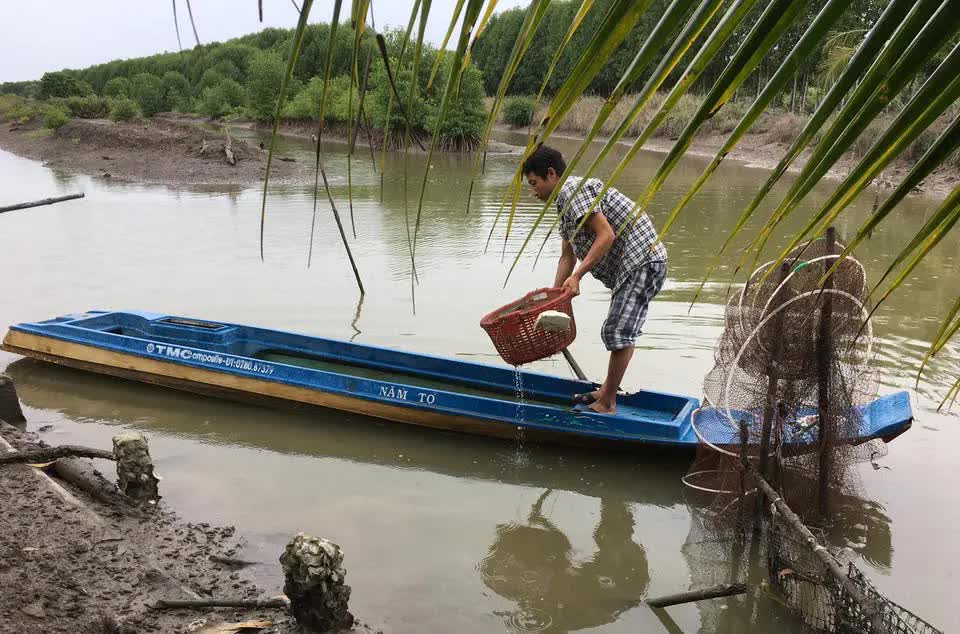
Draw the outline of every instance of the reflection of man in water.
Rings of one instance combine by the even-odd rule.
[[[480,562],[480,570],[484,583],[498,594],[517,603],[520,609],[517,613],[508,615],[514,628],[538,631],[565,632],[612,623],[624,611],[641,603],[649,582],[647,561],[643,547],[633,541],[633,517],[624,500],[601,499],[601,518],[593,534],[598,549],[590,560],[574,564],[572,547],[566,536],[542,515],[542,506],[549,493],[549,489],[534,504],[525,526],[513,523],[498,525],[496,538],[487,557]]]

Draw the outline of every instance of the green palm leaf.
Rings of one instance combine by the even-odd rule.
[[[355,0],[351,19],[354,26],[354,39],[351,63],[351,86],[348,92],[348,149],[347,153],[348,201],[351,225],[354,239],[356,239],[356,229],[354,217],[352,190],[352,164],[353,142],[353,92],[352,85],[359,84],[358,77],[358,62],[362,38],[366,22],[366,16],[369,5],[369,0]],[[362,108],[362,104],[358,104],[358,112]]]
[[[583,21],[593,4],[595,0],[582,0],[581,4],[558,47],[554,53],[553,57],[542,82],[534,103],[534,113],[540,103],[541,99],[558,62],[567,45],[581,25]]]
[[[389,83],[392,89],[389,95],[384,124],[381,155],[380,180],[380,198],[383,203],[383,184],[385,165],[390,131],[391,115],[395,99],[398,103],[401,102],[390,68],[389,58],[383,37],[377,34],[377,43],[381,53]],[[420,7],[421,0],[414,0],[409,20],[403,36],[398,54],[398,70],[402,65],[404,56]]]
[[[687,190],[669,215],[660,233],[665,234],[684,208],[711,176],[728,154],[738,143],[795,73],[800,65],[815,48],[820,40],[850,3],[851,0],[831,0],[823,8],[745,114],[711,162],[691,188]]]
[[[426,89],[429,92],[439,68],[444,55],[447,44],[455,27],[456,23],[460,16],[465,0],[458,0],[454,8],[451,20],[442,42],[438,50],[436,59],[431,71],[427,84]]]
[[[830,90],[766,181],[737,220],[718,251],[694,296],[692,303],[696,302],[705,283],[719,263],[722,255],[740,233],[767,195],[824,125],[855,84],[874,63],[879,53],[886,47],[892,59],[906,48],[939,5],[937,0],[892,0],[863,41],[847,67]],[[750,249],[745,249],[738,268],[745,264]]]
[[[925,227],[897,257],[874,287],[873,293],[892,272],[913,253],[912,257],[903,269],[891,283],[869,314],[872,315],[887,298],[896,290],[923,259],[950,231],[960,219],[960,185],[948,197],[934,217],[941,219],[936,223],[928,222]],[[917,239],[922,233],[922,240],[917,244]]]
[[[796,181],[760,234],[758,251],[764,246],[773,229],[789,215],[874,119],[886,107],[890,100],[904,88],[925,62],[933,56],[950,38],[960,25],[960,0],[946,0],[915,37],[911,34],[916,22],[923,22],[923,16],[919,12],[911,14],[904,23],[905,28],[898,31],[871,67],[819,143]],[[900,47],[903,39],[909,39],[909,45],[901,54]]]
[[[825,229],[869,184],[890,162],[911,143],[935,120],[960,97],[960,44],[958,44],[878,139],[859,163],[848,175],[827,201],[778,258],[777,264],[819,224]]]
[[[281,85],[281,89],[275,113],[267,160],[262,197],[260,231],[259,241],[261,262],[264,260],[264,235],[267,193],[270,173],[276,138],[278,133],[283,102],[289,82],[292,76],[294,67],[299,54],[306,28],[307,20],[312,4],[312,0],[305,0],[295,32],[287,65]]]
[[[308,267],[311,265],[316,222],[319,186],[318,177],[322,177],[325,192],[333,214],[343,244],[356,280],[361,296],[366,293],[354,258],[348,242],[341,218],[329,186],[329,180],[326,174],[323,161],[323,133],[328,92],[331,73],[335,38],[342,4],[342,0],[336,0],[334,7],[334,13],[331,21],[328,47],[321,98],[315,155],[315,179],[313,193],[313,206],[308,258]],[[306,2],[301,11],[301,23],[305,26],[308,7]],[[302,43],[302,33],[296,44],[298,51]],[[285,82],[281,92],[280,103],[286,90]],[[292,75],[292,64],[296,59],[292,59],[289,71]],[[298,24],[298,33],[300,28]]]
[[[468,214],[478,171],[481,173],[485,170],[486,154],[490,136],[506,95],[507,90],[516,72],[523,55],[529,47],[551,0],[532,0],[525,14],[505,70],[499,84],[484,130],[471,173],[471,180],[467,195],[466,214]],[[516,173],[510,186],[506,190],[490,231],[485,248],[486,253],[491,238],[508,200],[510,200],[519,177]],[[567,43],[565,41],[555,55],[559,55]]]
[[[435,124],[420,190],[413,239],[413,248],[410,256],[415,259],[416,242],[421,222],[422,208],[433,154],[440,136],[440,129],[447,114],[451,100],[459,83],[460,76],[463,72],[463,61],[472,31],[480,14],[483,4],[483,0],[469,0],[464,15],[458,42]]]
[[[903,199],[941,164],[960,149],[960,112],[917,162],[904,179],[876,210],[867,221],[863,223],[854,237],[844,249],[833,265],[823,277],[832,274],[844,259],[885,220],[888,216]]]
[[[560,87],[552,100],[544,119],[528,145],[528,149],[546,140],[561,122],[578,97],[583,93],[621,43],[631,31],[650,4],[651,0],[613,0],[601,24],[566,80]]]
[[[960,331],[960,297],[958,297],[955,303],[949,312],[940,329],[935,337],[933,342],[923,357],[917,376],[916,384],[918,385],[924,369],[930,360],[945,346],[948,341]]]
[[[580,230],[592,212],[646,142],[660,126],[682,97],[704,71],[756,3],[757,0],[739,0],[730,7],[698,53],[688,65],[681,80],[673,87],[659,109],[618,164],[583,217],[576,231]],[[626,227],[621,227],[617,231],[621,231]]]

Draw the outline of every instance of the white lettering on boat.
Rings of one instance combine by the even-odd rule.
[[[166,344],[147,343],[146,352],[175,359],[225,367],[237,370],[267,375],[273,374],[276,369],[273,365],[239,357],[230,356],[203,351],[194,350]]]
[[[437,396],[433,393],[425,393],[421,392],[419,395],[419,399],[421,403],[434,404]]]
[[[407,400],[408,393],[406,389],[395,386],[380,386],[380,396],[400,400]]]

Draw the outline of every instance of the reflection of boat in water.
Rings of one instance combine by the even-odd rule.
[[[600,501],[602,516],[596,531],[596,553],[574,552],[570,569],[564,563],[563,574],[582,576],[562,582],[585,593],[595,593],[590,603],[604,606],[600,613],[586,609],[585,620],[616,619],[644,598],[640,579],[624,580],[619,586],[637,592],[631,596],[595,594],[609,589],[607,577],[617,580],[617,565],[607,566],[607,553],[640,561],[641,546],[626,544],[622,535],[647,530],[639,522],[644,504],[667,508],[681,505],[686,492],[680,480],[687,467],[672,454],[647,453],[640,460],[629,454],[606,454],[599,461],[596,452],[528,445],[521,453],[499,441],[450,433],[426,432],[413,427],[383,424],[358,425],[352,415],[333,412],[319,424],[316,417],[215,400],[171,390],[159,390],[134,382],[116,382],[104,377],[21,358],[4,370],[15,380],[23,404],[74,421],[133,427],[148,434],[179,436],[217,445],[233,445],[397,469],[409,469],[458,478],[577,493]],[[525,570],[541,570],[543,574],[553,573],[551,556],[569,554],[570,542],[551,515],[536,508],[533,518],[520,524],[505,522],[498,526],[487,559],[478,566],[481,575],[504,578],[484,582],[496,594],[517,603],[501,617],[530,629],[546,621],[544,612],[523,611],[530,589],[523,576]],[[877,566],[889,567],[891,556],[890,522],[880,505],[845,496],[838,500],[837,521],[830,534],[867,544],[855,551]],[[691,575],[691,588],[706,585],[711,574],[729,574],[722,555],[708,561],[695,557],[687,546],[684,553]],[[571,631],[579,621],[565,611],[548,612],[553,623],[549,631]],[[698,603],[703,632],[711,631],[705,624],[716,623],[721,603]],[[776,615],[735,614],[730,617],[736,623],[756,623],[762,618],[774,621]],[[586,590],[581,587],[591,581],[582,575],[595,572],[596,583]],[[639,512],[637,527],[623,512]],[[28,417],[49,423],[40,411]],[[595,558],[594,568],[577,569]],[[649,539],[660,540],[653,528]],[[688,543],[700,538],[691,534]],[[546,525],[537,516],[546,516]]]
[[[570,491],[596,498],[614,492],[636,502],[665,506],[675,504],[682,496],[680,479],[686,466],[669,452],[648,453],[640,460],[627,453],[607,453],[599,465],[596,453],[548,446],[525,445],[522,454],[500,441],[452,433],[426,432],[415,427],[385,423],[357,424],[364,417],[331,411],[318,422],[316,415],[272,410],[203,397],[172,390],[159,390],[131,381],[116,382],[100,376],[22,358],[10,364],[5,370],[15,381],[24,406],[57,412],[74,421],[123,425],[143,431],[195,438],[211,443],[254,447],[284,453],[322,457],[401,469],[414,469],[461,478],[495,481],[513,485]]]
[[[147,313],[95,311],[32,323],[21,323],[10,328],[2,347],[18,354],[94,372],[216,396],[265,404],[318,406],[411,424],[503,438],[515,438],[520,428],[527,440],[628,449],[642,444],[693,449],[699,440],[690,420],[699,403],[697,399],[644,390],[619,398],[616,415],[597,414],[586,408],[571,408],[570,395],[590,389],[591,384],[549,375],[341,341],[246,326]],[[878,399],[864,408],[854,443],[877,437],[891,438],[909,427],[912,416],[905,392]]]
[[[485,558],[479,562],[478,569],[484,584],[499,595],[517,603],[517,610],[499,614],[513,631],[566,632],[600,626],[615,621],[621,613],[640,604],[650,581],[646,555],[642,546],[633,541],[634,524],[633,515],[625,500],[608,497],[601,498],[600,519],[593,533],[596,550],[590,558],[583,561],[575,561],[573,548],[568,538],[543,513],[543,505],[549,493],[547,489],[533,506],[525,524],[507,523],[498,525],[495,540]]]

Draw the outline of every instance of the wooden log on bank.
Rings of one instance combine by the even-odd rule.
[[[82,446],[63,445],[53,447],[20,451],[15,454],[0,456],[0,465],[29,463],[34,464],[52,462],[66,457],[79,458],[98,458],[110,460],[115,460],[114,452]]]
[[[134,501],[122,494],[115,484],[108,480],[97,471],[89,460],[77,458],[63,458],[55,462],[50,468],[57,477],[67,482],[96,499],[122,511],[136,515],[140,514],[141,509]]]
[[[47,198],[35,201],[27,202],[6,206],[0,207],[0,213],[35,207],[39,206],[48,205],[74,199],[82,198],[86,195],[82,193],[71,194],[63,196]]]
[[[664,608],[670,606],[703,600],[743,594],[749,591],[748,585],[741,583],[736,583],[732,584],[722,584],[708,588],[686,592],[678,593],[649,599],[645,602],[652,607],[659,608]]]

